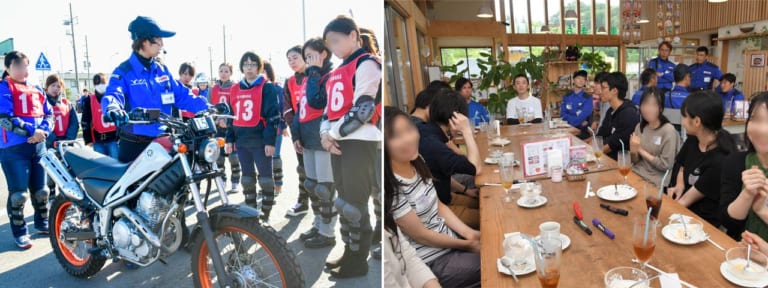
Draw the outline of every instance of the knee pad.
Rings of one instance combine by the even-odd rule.
[[[283,175],[282,164],[282,159],[280,158],[272,158],[273,173],[273,177],[278,184],[282,184]]]
[[[316,187],[318,183],[317,182],[315,179],[307,178],[305,178],[304,182],[303,180],[303,185],[306,190],[310,192],[310,196],[313,196]]]
[[[39,203],[47,203],[48,198],[50,194],[50,192],[48,189],[44,188],[36,191],[34,193],[35,200]]]
[[[300,165],[298,165],[296,170],[300,180],[302,180],[306,178],[306,174],[305,171],[304,166]]]
[[[340,215],[347,221],[349,225],[351,230],[355,228],[359,228],[361,225],[360,220],[362,219],[363,213],[356,207],[340,198],[337,198],[334,204]]]
[[[335,215],[334,209],[333,199],[335,195],[335,191],[333,183],[324,182],[326,183],[321,183],[316,186],[314,191],[319,201],[319,205],[320,213],[323,218],[323,222],[327,224],[331,222],[331,220]]]
[[[270,177],[259,177],[258,179],[260,183],[261,189],[263,191],[266,193],[273,194],[274,192],[274,188],[275,184],[273,179]]]
[[[255,175],[243,175],[241,181],[241,182],[243,186],[243,190],[251,190],[255,191],[256,189],[255,187],[257,183],[257,179],[256,179]]]

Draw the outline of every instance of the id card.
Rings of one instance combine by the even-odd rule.
[[[162,100],[162,104],[174,104],[175,102],[175,98],[173,93],[172,92],[169,92],[161,94]]]

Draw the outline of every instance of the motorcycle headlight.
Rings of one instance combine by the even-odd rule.
[[[206,140],[203,145],[200,146],[198,154],[200,156],[206,161],[210,163],[214,163],[219,157],[220,152],[220,148],[216,141]]]

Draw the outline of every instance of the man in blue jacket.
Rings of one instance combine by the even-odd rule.
[[[149,17],[139,16],[129,24],[128,29],[131,33],[133,52],[129,59],[120,64],[113,72],[101,104],[107,120],[116,124],[120,129],[118,160],[122,162],[131,162],[163,131],[159,130],[160,124],[127,124],[128,118],[127,111],[137,108],[160,109],[163,113],[170,114],[174,106],[188,111],[197,112],[207,109],[207,103],[204,97],[194,97],[187,88],[175,81],[165,65],[154,60],[163,50],[163,38],[171,37],[176,33],[163,30]]]
[[[656,87],[658,81],[656,73],[653,69],[647,68],[641,73],[640,78],[641,86],[633,95],[632,100],[632,104],[638,107],[640,106],[640,102],[643,94],[646,89],[652,87]]]
[[[745,99],[743,93],[735,88],[736,80],[736,76],[731,73],[726,73],[719,81],[720,85],[715,89],[722,97],[723,105],[724,109],[729,110],[731,114],[734,114],[735,110],[733,103],[738,100],[744,101]]]
[[[691,84],[689,88],[691,92],[699,90],[711,90],[713,86],[716,87],[718,86],[713,84],[720,79],[723,75],[718,66],[708,61],[708,48],[703,46],[697,48],[696,53],[696,63],[691,65],[689,69],[691,76]]]
[[[665,93],[664,107],[669,108],[676,109],[680,109],[684,100],[689,96],[688,86],[690,85],[690,74],[687,65],[683,64],[678,64],[674,69],[675,87],[671,90]]]
[[[675,63],[671,62],[668,58],[672,50],[672,46],[670,42],[666,41],[660,43],[658,47],[658,56],[650,60],[645,68],[650,68],[655,70],[657,74],[658,78],[658,82],[657,86],[664,92],[672,89],[674,79],[673,76],[673,71],[675,67]]]
[[[587,72],[583,70],[580,70],[573,73],[573,90],[563,98],[563,102],[561,106],[561,116],[563,120],[567,121],[570,126],[580,129],[582,133],[578,136],[581,140],[590,137],[587,128],[590,125],[593,105],[591,95],[585,93],[584,89],[587,78]]]

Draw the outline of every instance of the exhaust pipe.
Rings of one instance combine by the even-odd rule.
[[[40,161],[41,166],[43,167],[49,177],[54,181],[57,186],[67,198],[77,201],[82,201],[84,198],[84,192],[72,176],[58,159],[57,159],[53,150],[48,150],[43,156]]]

